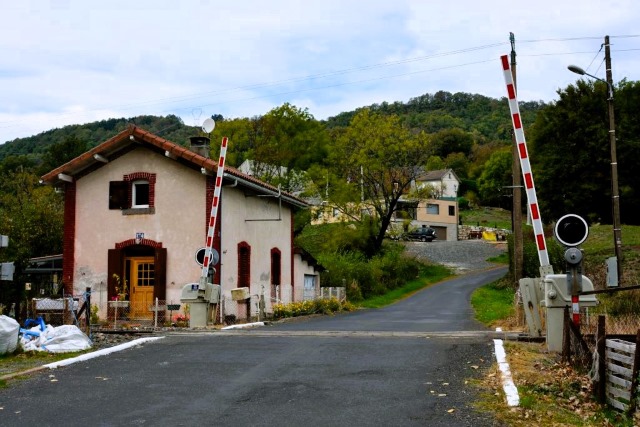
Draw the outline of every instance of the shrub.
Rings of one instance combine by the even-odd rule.
[[[323,286],[332,287],[346,287],[347,298],[352,301],[356,301],[376,295],[380,295],[399,287],[418,276],[422,264],[416,260],[403,255],[404,246],[395,244],[385,245],[385,251],[367,260],[363,255],[352,252],[325,254],[318,260],[329,269],[322,274],[321,281]]]
[[[467,198],[463,197],[460,197],[456,200],[458,200],[459,210],[466,210],[470,208],[470,202]]]
[[[355,310],[355,306],[352,304],[345,301],[341,303],[337,298],[332,298],[330,299],[322,299],[310,300],[285,304],[277,304],[273,305],[273,318],[277,319],[301,316],[315,314],[331,314],[342,311],[351,311]]]

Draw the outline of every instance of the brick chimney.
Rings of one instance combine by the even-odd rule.
[[[205,136],[195,136],[190,138],[190,150],[206,158],[210,158],[210,139]]]

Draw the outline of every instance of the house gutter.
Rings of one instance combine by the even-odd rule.
[[[255,190],[259,192],[266,193],[284,201],[290,204],[300,208],[305,208],[309,206],[301,201],[283,194],[280,190],[272,190],[259,185],[250,181],[234,175],[225,172],[223,177],[234,180],[241,185]]]

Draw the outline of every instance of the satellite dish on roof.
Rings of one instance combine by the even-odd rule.
[[[208,118],[206,119],[205,119],[202,125],[202,130],[206,133],[211,133],[215,127],[215,122],[212,118]]]

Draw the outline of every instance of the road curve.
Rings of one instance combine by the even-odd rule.
[[[470,301],[472,292],[479,287],[497,280],[507,273],[507,267],[498,267],[492,269],[454,277],[421,290],[410,297],[389,306],[378,309],[368,309],[326,317],[308,318],[304,320],[273,324],[270,329],[282,331],[314,331],[384,331],[407,332],[445,332],[478,331],[486,330],[485,326],[475,320]]]

